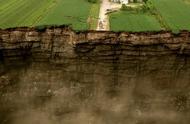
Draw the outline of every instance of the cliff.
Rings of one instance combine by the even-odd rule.
[[[50,61],[59,62],[64,61],[64,58],[68,58],[72,59],[78,57],[91,59],[96,58],[96,60],[103,59],[113,59],[112,55],[127,56],[156,56],[173,54],[180,55],[190,55],[190,32],[186,31],[182,31],[178,34],[174,34],[171,32],[137,32],[139,33],[131,32],[104,32],[92,31],[76,32],[68,27],[51,27],[43,29],[39,29],[23,27],[24,28],[16,28],[12,29],[0,30],[0,60],[5,62],[15,60],[31,58],[35,61]]]
[[[118,123],[123,124],[127,122],[138,124],[156,124],[160,123],[167,124],[188,124],[190,121],[189,117],[190,113],[190,56],[190,33],[184,30],[178,34],[174,34],[170,32],[141,32],[137,33],[127,32],[98,32],[94,31],[76,32],[67,27],[52,27],[47,29],[24,28],[20,28],[0,30],[0,123],[6,124],[17,123],[15,124],[30,123],[39,119],[41,123],[50,123],[55,124],[66,123],[75,124],[79,122],[86,123],[91,123],[89,120],[93,119],[91,124],[113,124]]]

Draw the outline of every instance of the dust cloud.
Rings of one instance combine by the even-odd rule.
[[[83,124],[188,124],[190,120],[190,77],[190,65],[188,64],[184,65],[182,69],[178,69],[179,63],[169,61],[165,62],[163,56],[162,58],[158,58],[160,65],[155,65],[155,59],[153,59],[148,62],[137,62],[133,61],[127,62],[120,61],[116,63],[93,62],[84,60],[80,60],[80,62],[71,62],[65,65],[52,64],[43,62],[39,63],[33,62],[29,64],[16,67],[1,65],[0,78],[0,124]]]

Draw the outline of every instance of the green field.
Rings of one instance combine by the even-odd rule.
[[[165,21],[167,25],[168,25],[171,30],[176,31],[182,30],[187,29],[185,30],[190,30],[190,0],[152,0],[153,4],[159,13],[162,17],[163,21]]]
[[[4,29],[5,28],[19,27],[26,26],[31,27],[45,25],[71,25],[72,28],[76,30],[88,30],[88,29],[92,30],[96,29],[97,25],[100,6],[100,2],[94,4],[87,2],[89,0],[0,0],[0,28]],[[148,31],[171,30],[177,32],[180,30],[190,30],[190,0],[149,0],[152,6],[150,10],[145,12],[124,11],[120,11],[110,14],[109,19],[110,17],[110,29],[114,31]]]
[[[111,30],[116,31],[147,31],[157,31],[161,30],[161,27],[159,23],[154,16],[150,15],[151,14],[137,13],[133,13],[121,11],[116,13],[115,13],[110,16],[111,25],[110,26]]]
[[[99,10],[98,6],[95,4],[90,3],[85,0],[0,0],[0,28],[20,27],[21,26],[29,26],[31,27],[41,25],[59,25],[68,24],[72,26],[75,30],[86,30],[93,26],[90,25],[95,25],[95,22],[89,21],[89,17],[97,18],[98,16],[98,12],[91,12],[91,9]]]
[[[190,30],[190,0],[150,0],[153,10],[149,10],[149,12],[143,13],[144,12],[139,12],[135,13],[130,11],[121,11],[110,15],[110,21],[111,25],[110,26],[111,30],[118,31],[148,31],[167,30],[172,30],[173,32],[177,32],[181,30]],[[154,10],[154,15],[153,13]]]
[[[94,30],[97,28],[99,16],[98,18],[99,14],[100,8],[100,0],[98,0],[98,2],[92,5],[89,16],[89,20],[88,21],[90,22],[90,26],[89,29]]]

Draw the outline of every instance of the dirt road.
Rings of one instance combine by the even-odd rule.
[[[121,8],[121,5],[120,4],[112,3],[108,0],[102,0],[101,3],[101,5],[100,10],[98,23],[97,30],[108,31],[110,30],[109,17],[106,13],[109,11],[117,9],[117,10]]]
[[[108,15],[106,15],[108,9],[110,9],[111,5],[110,7],[110,3],[109,0],[102,0],[100,10],[99,18],[98,23],[97,30],[109,30],[109,20]]]

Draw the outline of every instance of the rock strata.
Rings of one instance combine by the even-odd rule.
[[[51,61],[55,62],[64,61],[64,58],[69,58],[71,59],[79,57],[91,57],[92,59],[95,57],[104,58],[108,57],[112,55],[133,56],[153,56],[174,54],[178,55],[190,55],[190,32],[186,31],[182,31],[178,34],[174,34],[168,31],[154,32],[122,32],[92,31],[76,32],[68,27],[51,27],[40,30],[39,29],[23,27],[24,28],[19,28],[0,30],[0,61],[10,61],[31,58],[35,61]]]

